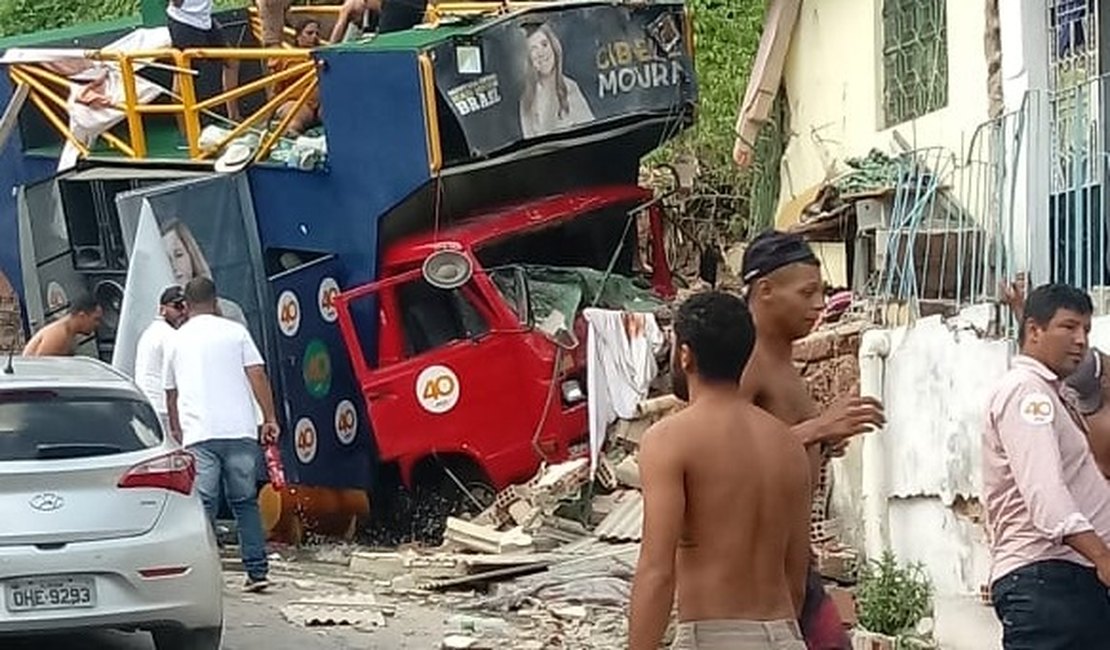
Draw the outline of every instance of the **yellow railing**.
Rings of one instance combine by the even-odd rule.
[[[148,153],[143,119],[149,115],[175,115],[180,120],[191,160],[204,160],[251,129],[266,132],[256,153],[256,161],[265,159],[284,132],[293,117],[318,89],[317,67],[308,50],[288,48],[250,49],[165,49],[143,52],[119,53],[92,51],[85,55],[90,59],[114,62],[119,66],[124,92],[124,101],[110,105],[124,114],[127,125],[129,143],[107,131],[100,137],[129,158],[144,159]],[[89,153],[88,148],[68,127],[68,99],[73,82],[41,65],[31,64],[15,64],[9,69],[13,82],[30,87],[29,98],[51,124],[86,157]],[[287,61],[286,69],[264,75],[258,79],[202,100],[198,100],[192,63],[206,60],[234,60]],[[215,107],[273,87],[280,83],[288,84],[256,111],[246,116],[215,144],[206,148],[200,146],[200,117]],[[173,70],[178,96],[164,103],[140,103],[135,71],[144,64],[152,64]],[[265,128],[265,123],[281,105],[293,101],[293,106],[273,130]]]
[[[127,124],[127,139],[106,131],[99,136],[128,158],[141,159],[149,156],[143,118],[153,115],[175,115],[182,129],[191,160],[202,161],[222,150],[227,144],[252,130],[263,133],[255,160],[264,160],[280,139],[293,118],[318,89],[317,67],[310,50],[294,48],[287,41],[281,48],[167,49],[124,53],[92,50],[85,53],[85,58],[114,63],[119,66],[124,92],[124,100],[110,105],[121,112]],[[40,64],[23,63],[11,65],[9,71],[14,83],[30,88],[29,98],[52,126],[84,156],[90,155],[89,147],[69,128],[68,101],[74,82]],[[287,62],[284,69],[202,100],[197,97],[194,62],[205,61],[250,60]],[[283,89],[272,94],[263,106],[249,115],[233,126],[217,143],[201,147],[201,114],[212,114],[211,108],[273,88],[279,83],[286,85]],[[434,24],[445,16],[505,13],[556,4],[542,1],[512,2],[487,1],[439,2],[429,2],[424,22]],[[424,107],[429,165],[432,172],[438,172],[442,165],[433,68],[430,57],[422,55],[419,62]],[[136,69],[145,65],[171,70],[176,84],[168,102],[140,103]],[[340,5],[291,6],[288,14],[338,18]],[[292,107],[273,129],[264,124],[286,102],[292,102]],[[248,13],[250,28],[258,39],[261,26],[257,8],[252,6]],[[286,26],[285,35],[291,42],[293,29]]]
[[[429,2],[425,15],[425,23],[434,23],[446,16],[462,16],[482,14],[494,14],[507,13],[534,8],[549,6],[557,3],[550,1],[533,1],[515,2],[479,1],[455,2]]]
[[[538,1],[510,2],[495,0],[474,0],[453,2],[429,2],[424,18],[424,23],[434,24],[444,17],[504,13],[552,5],[553,1]],[[342,4],[323,5],[291,6],[286,13],[286,23],[296,23],[299,19],[310,18],[335,21],[339,18]],[[248,11],[248,20],[251,31],[256,41],[261,42],[262,31],[260,14],[256,6],[249,6]],[[288,25],[284,28],[285,44],[291,45],[295,36],[295,29]]]

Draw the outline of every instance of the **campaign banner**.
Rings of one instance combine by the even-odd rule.
[[[456,118],[473,156],[487,155],[521,141],[571,132],[627,117],[658,115],[680,117],[685,106],[696,101],[696,84],[684,34],[682,6],[677,4],[637,5],[600,5],[521,13],[496,22],[474,34],[458,36],[433,48],[436,86]]]

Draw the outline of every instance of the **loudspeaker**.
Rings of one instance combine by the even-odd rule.
[[[115,279],[94,280],[93,295],[102,308],[103,314],[100,329],[98,333],[102,338],[114,339],[119,320],[124,294],[122,282]]]

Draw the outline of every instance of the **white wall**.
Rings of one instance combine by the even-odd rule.
[[[914,146],[942,147],[951,153],[952,164],[962,157],[976,128],[988,120],[987,72],[984,45],[985,7],[982,1],[947,0],[949,82],[947,107],[918,119],[889,128],[882,121],[882,47],[881,0],[804,0],[792,37],[784,71],[790,114],[790,137],[781,166],[782,180],[780,206],[834,174],[845,170],[844,159],[866,155],[872,147],[895,153],[894,129]]]
[[[923,563],[940,597],[978,594],[990,573],[984,526],[970,520],[962,503],[981,495],[981,438],[987,398],[1008,367],[1013,342],[980,338],[970,327],[967,319],[944,322],[933,316],[911,326],[880,332],[889,338],[889,353],[881,363],[881,388],[868,387],[866,349],[861,348],[861,392],[881,396],[886,407],[887,427],[852,444],[845,458],[834,461],[833,514],[841,519],[846,542],[873,555],[890,547],[902,561]],[[1092,330],[1092,344],[1110,352],[1110,317],[1096,317]],[[881,480],[865,489],[864,471],[878,472]],[[864,507],[869,497],[880,500],[883,508],[869,510]],[[864,458],[880,459],[878,467],[865,467]],[[879,453],[868,456],[863,451],[871,444]],[[880,517],[868,525],[867,517]]]

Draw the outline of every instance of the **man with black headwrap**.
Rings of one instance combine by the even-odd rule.
[[[829,456],[842,454],[849,438],[885,424],[882,406],[876,399],[843,394],[822,413],[793,363],[793,343],[810,333],[822,312],[825,302],[820,263],[808,245],[800,236],[772,230],[757,236],[745,250],[741,274],[747,291],[747,300],[755,321],[757,337],[755,350],[741,380],[741,391],[755,403],[786,423],[805,446],[809,456],[812,485],[820,491],[823,477],[822,470]],[[809,650],[848,650],[851,645],[834,604],[825,592],[819,575],[810,567],[805,603],[800,622]]]

